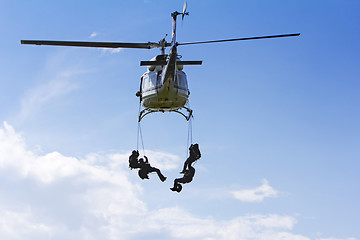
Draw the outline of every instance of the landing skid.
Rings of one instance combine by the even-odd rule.
[[[161,113],[168,112],[175,112],[181,114],[188,122],[192,115],[193,110],[189,109],[191,108],[184,107],[177,110],[164,110],[158,109],[160,110],[154,110],[147,108],[143,109],[140,113],[138,118],[138,122],[139,122],[147,115],[151,113],[158,112],[163,112]],[[185,113],[179,110],[184,109],[187,111]]]

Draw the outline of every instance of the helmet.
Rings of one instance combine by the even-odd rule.
[[[135,150],[133,150],[132,152],[132,156],[133,155],[139,156],[139,152]]]

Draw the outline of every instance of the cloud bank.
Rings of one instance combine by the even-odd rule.
[[[82,159],[63,155],[57,152],[39,154],[29,149],[21,135],[5,122],[0,129],[0,239],[91,239],[228,239],[240,239],[265,240],[269,239],[304,240],[310,240],[308,237],[292,233],[297,220],[291,216],[273,214],[240,216],[229,220],[216,219],[212,217],[199,217],[178,206],[162,208],[149,207],[144,200],[142,187],[134,181],[128,168],[128,153],[103,155],[97,154],[90,154]],[[148,152],[160,160],[157,163],[168,169],[179,167],[171,163],[179,160],[176,156],[166,153]],[[268,182],[263,182],[266,187]]]

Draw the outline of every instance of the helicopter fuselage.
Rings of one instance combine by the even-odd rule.
[[[182,14],[178,12],[175,12],[171,14],[172,16],[172,34],[171,47],[168,55],[165,55],[164,48],[165,50],[165,39],[159,42],[164,44],[162,48],[162,54],[155,57],[150,61],[142,61],[140,65],[145,66],[149,66],[148,71],[142,74],[139,95],[141,104],[147,112],[168,111],[173,111],[178,112],[185,116],[188,120],[190,118],[192,111],[184,106],[187,104],[190,93],[188,89],[186,74],[182,70],[184,65],[201,65],[202,61],[180,61],[177,51],[176,34],[176,24],[177,16]],[[188,117],[177,110],[185,108],[189,113]],[[143,116],[142,112],[139,117],[139,122]],[[184,9],[183,15],[186,14]]]
[[[186,74],[182,70],[183,66],[175,63],[179,58],[172,59],[167,55],[158,55],[148,62],[158,63],[156,64],[164,63],[165,59],[169,59],[166,65],[150,65],[147,71],[142,75],[140,89],[141,103],[144,108],[156,111],[168,111],[177,110],[184,107],[187,103],[190,92],[189,93]]]

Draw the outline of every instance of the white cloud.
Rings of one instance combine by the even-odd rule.
[[[132,179],[135,174],[128,169],[128,157],[130,153],[105,155],[97,154],[90,154],[82,159],[63,155],[57,152],[40,155],[29,150],[23,138],[9,124],[5,123],[0,129],[0,239],[110,239],[220,239],[287,240],[309,240],[308,237],[291,233],[297,221],[294,217],[276,214],[240,216],[229,220],[217,219],[211,216],[207,217],[199,217],[178,206],[156,208],[145,203],[146,196],[142,196],[143,188]],[[150,161],[155,160],[154,165],[158,164],[167,169],[173,169],[174,165],[170,161],[178,161],[176,156],[170,154],[151,151],[147,151]],[[342,240],[356,240],[350,238]]]
[[[102,53],[105,54],[107,53],[114,54],[121,52],[123,49],[124,48],[102,48]]]
[[[45,236],[50,237],[52,230],[53,232],[52,228],[42,223],[38,223],[33,219],[32,215],[31,210],[28,209],[23,212],[19,212],[0,209],[0,233],[1,239],[20,239],[24,236],[29,236],[36,237]]]
[[[90,36],[90,38],[93,38],[97,36],[99,34],[95,32],[92,32]]]
[[[280,194],[279,193],[278,191],[271,187],[266,179],[264,179],[262,185],[256,188],[252,189],[246,189],[237,191],[233,191],[231,192],[234,197],[239,200],[245,202],[259,202],[263,201],[266,197],[276,197]]]

